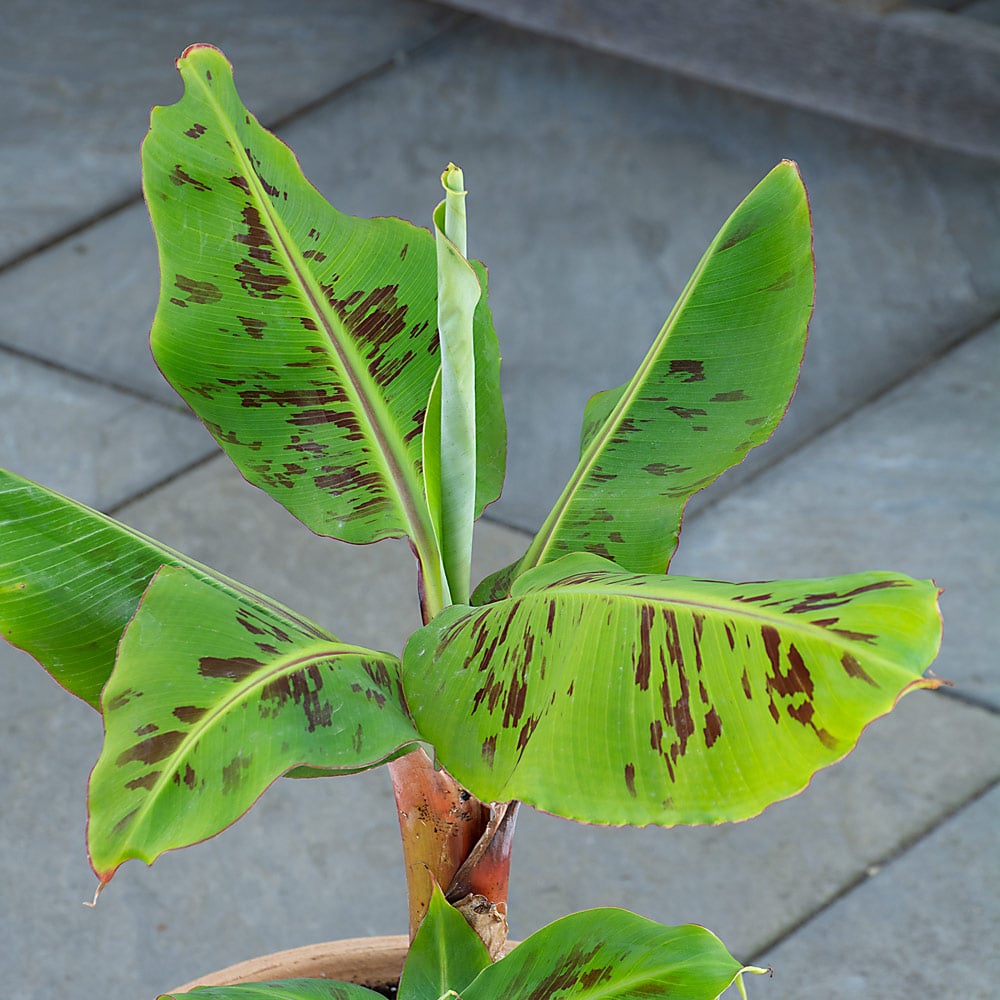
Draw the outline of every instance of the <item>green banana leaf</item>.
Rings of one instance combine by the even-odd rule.
[[[200,987],[185,993],[162,994],[157,1000],[178,1000],[182,997],[200,1000],[383,1000],[383,994],[354,984],[309,978],[295,978],[291,979],[267,981],[231,986]]]
[[[398,1000],[422,1000],[441,997],[451,989],[459,993],[492,963],[484,943],[459,912],[446,901],[439,887],[434,885],[428,910],[409,949],[398,988]]]
[[[567,818],[606,824],[695,824],[742,820],[801,790],[815,772],[848,754],[867,723],[888,712],[906,691],[941,683],[920,676],[937,652],[941,632],[934,584],[884,572],[797,582],[726,583],[663,575],[633,575],[594,555],[574,554],[520,576],[509,599],[480,608],[452,607],[411,637],[403,657],[403,683],[411,715],[445,768],[484,802],[518,799]]]
[[[88,843],[92,865],[103,886],[126,859],[140,858],[149,864],[165,850],[187,846],[217,834],[245,813],[276,778],[299,765],[346,774],[376,766],[419,738],[405,709],[395,656],[349,645],[314,626],[307,629],[240,593],[179,566],[166,566],[157,572],[121,639],[117,660],[102,697],[106,741],[90,779]]]
[[[510,954],[485,970],[467,987],[461,990],[461,1000],[530,1000],[553,997],[563,1000],[645,1000],[654,996],[676,1000],[714,1000],[745,973],[767,971],[743,966],[730,955],[720,940],[705,928],[693,925],[668,927],[621,909],[603,908],[576,913],[549,924],[515,947]]]
[[[684,508],[690,497],[743,459],[749,450],[769,439],[786,410],[798,378],[814,296],[811,223],[806,193],[795,164],[785,161],[774,168],[736,209],[709,246],[633,378],[626,385],[592,397],[585,411],[579,464],[519,563],[488,578],[476,590],[474,604],[504,597],[517,574],[575,551],[595,553],[637,573],[665,573],[675,549]]]
[[[419,472],[424,414],[439,364],[434,240],[429,232],[397,219],[357,219],[338,212],[305,180],[291,151],[258,124],[239,101],[228,60],[213,47],[191,46],[177,63],[186,88],[178,104],[154,109],[143,149],[144,191],[160,249],[161,295],[150,338],[155,359],[166,377],[204,422],[244,476],[276,499],[315,532],[354,543],[406,535],[412,540],[428,586],[435,590],[440,563]],[[481,503],[497,498],[502,484],[505,437],[498,387],[484,386],[480,419],[485,432],[478,446]],[[485,355],[479,378],[498,381],[500,356],[484,296],[475,313],[477,348]]]
[[[12,644],[34,656],[59,684],[97,709],[100,705],[100,694],[112,670],[119,640],[153,575],[163,565],[183,566],[207,579],[215,579],[240,594],[269,607],[302,629],[316,628],[294,612],[151,539],[108,516],[10,472],[0,469],[0,633]]]

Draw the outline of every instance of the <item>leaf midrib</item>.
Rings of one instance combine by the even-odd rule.
[[[866,660],[869,656],[881,666],[895,667],[897,659],[882,654],[877,646],[868,645],[813,623],[807,619],[778,612],[768,612],[760,606],[724,598],[709,603],[692,598],[658,596],[646,590],[641,596],[632,591],[613,586],[593,587],[585,585],[557,586],[524,594],[515,600],[523,600],[530,597],[547,600],[556,594],[570,596],[589,594],[598,597],[611,596],[641,604],[652,603],[667,605],[678,605],[707,612],[709,620],[713,613],[728,614],[734,618],[771,624],[779,628],[791,628],[822,639],[826,643],[848,652],[856,652],[860,647],[865,650]],[[674,582],[685,578],[675,576],[663,577]]]

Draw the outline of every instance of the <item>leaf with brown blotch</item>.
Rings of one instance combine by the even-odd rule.
[[[446,770],[482,800],[495,802],[515,798],[567,818],[605,824],[703,824],[744,819],[801,790],[815,772],[847,755],[868,723],[889,711],[905,692],[942,683],[921,675],[937,653],[941,631],[934,582],[875,572],[835,578],[761,583],[727,583],[664,575],[634,575],[599,557],[575,554],[526,573],[515,582],[510,598],[480,608],[449,608],[411,638],[403,658],[403,681],[410,712]]]
[[[395,656],[350,645],[317,627],[303,624],[222,585],[169,565],[158,571],[122,637],[115,667],[102,695],[106,742],[90,780],[88,839],[91,862],[103,885],[129,857],[151,862],[164,851],[196,843],[220,832],[245,813],[276,778],[301,765],[332,773],[351,773],[376,766],[419,739],[405,708]]]
[[[151,334],[152,351],[163,373],[204,422],[247,480],[265,490],[316,533],[359,544],[404,535],[411,539],[430,587],[440,562],[420,476],[423,423],[430,390],[439,366],[434,240],[428,231],[398,219],[357,219],[337,211],[305,179],[291,150],[259,125],[242,104],[233,84],[231,65],[217,49],[202,45],[189,48],[178,62],[186,91],[178,104],[154,109],[143,149],[143,184],[159,248],[161,295]],[[506,438],[499,395],[499,352],[486,299],[484,269],[476,270],[485,291],[474,316],[481,440],[477,441],[478,509],[500,495]]]

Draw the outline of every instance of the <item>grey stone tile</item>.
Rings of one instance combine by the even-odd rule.
[[[60,244],[0,274],[0,341],[35,356],[45,357],[100,380],[173,405],[184,405],[155,366],[150,351],[148,337],[159,293],[159,274],[155,242],[144,205],[138,204],[113,215]]]
[[[159,273],[155,241],[144,205],[138,204],[113,215],[43,253],[0,273],[0,342],[33,356],[45,358],[103,381],[177,406],[181,401],[156,368],[149,349],[148,337],[159,294]]]
[[[957,814],[911,850],[881,870],[873,870],[871,878],[762,957],[776,969],[773,982],[762,984],[752,995],[777,1000],[788,1000],[806,995],[838,1000],[861,998],[904,1000],[920,996],[960,997],[964,1000],[987,1000],[995,996],[1000,960],[996,945],[1000,932],[1000,867],[997,863],[997,831],[1000,826],[1000,789],[996,788]]]
[[[105,509],[112,507],[210,453],[216,446],[204,428],[184,412],[148,402],[0,351],[0,465],[90,505]]]
[[[978,0],[963,6],[960,11],[962,16],[1000,26],[1000,4],[995,0]]]
[[[200,41],[216,43],[240,64],[240,82],[264,121],[278,118],[434,35],[445,17],[440,10],[414,0],[393,0],[380,4],[376,22],[368,5],[358,0],[335,0],[321,4],[293,0],[277,5],[259,0],[225,0],[209,4],[183,0],[163,8],[117,0],[80,4],[59,0],[12,0],[4,5],[4,54],[0,78],[5,98],[0,111],[0,131],[4,136],[4,155],[0,164],[0,184],[4,205],[4,225],[0,233],[0,263],[137,191],[138,146],[146,130],[150,106],[173,102],[180,95],[180,80],[168,70],[187,44]]]
[[[944,642],[934,671],[958,684],[957,691],[1000,707],[1000,686],[995,651],[1000,640],[1000,582],[991,544],[1000,536],[1000,467],[996,429],[1000,426],[1000,327],[995,326],[962,345],[918,375],[687,524],[672,569],[676,573],[733,579],[819,576],[877,568],[897,570],[918,578],[934,578],[943,589]]]

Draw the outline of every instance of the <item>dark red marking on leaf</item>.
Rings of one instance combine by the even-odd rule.
[[[794,287],[796,283],[796,274],[792,271],[786,271],[773,282],[764,288],[763,291],[782,291]]]
[[[156,731],[159,727],[153,723],[149,723],[138,727],[134,730],[134,735],[138,737],[146,736]]]
[[[876,645],[878,636],[875,634],[843,629],[833,628],[829,630],[848,639],[863,642],[870,645]]]
[[[483,743],[481,752],[482,758],[485,764],[492,769],[494,761],[497,737],[495,734],[486,739]]]
[[[721,734],[722,728],[721,720],[714,706],[709,709],[705,718],[704,735],[706,748],[710,749],[714,744]]]
[[[877,688],[880,686],[877,683],[864,669],[858,660],[849,653],[845,652],[841,658],[841,664],[846,673],[853,678],[860,679],[870,686]]]
[[[282,193],[277,187],[267,182],[261,173],[260,169],[262,165],[260,158],[256,157],[249,147],[245,147],[245,151],[257,178],[262,187],[269,196],[273,198]],[[284,199],[287,200],[287,194]],[[249,118],[247,123],[249,125]]]
[[[732,391],[719,393],[710,398],[709,402],[713,403],[722,402],[728,402],[747,401],[751,398],[741,389]]]
[[[141,697],[144,693],[131,688],[127,688],[109,700],[104,706],[105,711],[116,711],[124,707],[135,697]]]
[[[238,314],[237,318],[248,335],[255,340],[259,340],[263,339],[263,329],[268,325],[266,321],[253,317],[245,317]]]
[[[245,177],[238,175],[234,175],[226,178],[229,183],[248,194],[250,191],[249,184]]]
[[[594,968],[582,973],[579,978],[580,987],[584,990],[588,990],[596,987],[611,980],[613,971],[613,966],[610,965]]]
[[[306,718],[308,732],[312,733],[318,728],[326,728],[332,724],[332,704],[328,701],[320,701],[319,694],[323,687],[323,678],[318,664],[312,663],[301,670],[276,678],[265,685],[261,692],[260,713],[265,716],[274,712],[281,711],[290,700],[301,708]],[[270,709],[262,703],[266,701],[274,703]]]
[[[525,749],[539,722],[539,717],[529,716],[521,729],[518,736],[517,747],[520,757]]]
[[[812,702],[807,701],[798,706],[787,705],[787,711],[790,717],[800,724],[812,728],[819,740],[826,748],[831,749],[835,747],[838,741],[824,728],[817,727],[814,721],[815,708]]]
[[[185,734],[178,731],[168,731],[151,736],[134,745],[120,754],[116,760],[116,766],[121,767],[130,762],[139,761],[148,765],[156,763],[172,753],[184,738]]]
[[[213,190],[210,186],[188,175],[182,168],[180,164],[176,164],[168,179],[176,186],[189,185],[201,192],[205,192]]]
[[[559,968],[539,981],[531,993],[524,996],[524,1000],[552,1000],[552,998],[567,995],[573,995],[579,992],[575,988],[584,977],[590,976],[590,971],[585,971],[586,967],[602,947],[598,945],[586,952],[578,946],[574,946],[566,955]],[[512,988],[519,989],[520,983]]]
[[[251,760],[242,756],[242,754],[238,754],[234,759],[222,769],[223,794],[227,794],[237,789],[244,779],[247,771],[251,766]]]
[[[680,379],[685,383],[691,383],[705,381],[704,364],[701,360],[672,360],[669,367],[668,376],[687,376]]]
[[[187,302],[195,304],[211,304],[222,300],[222,293],[217,286],[209,282],[203,282],[192,279],[178,273],[175,278],[175,286],[187,294]]]
[[[634,763],[626,763],[624,771],[626,785],[631,796],[635,798],[637,794],[635,787],[635,767]]]
[[[200,138],[207,131],[206,126],[195,122],[184,134],[191,138],[196,139]]]
[[[747,669],[744,665],[744,667],[741,678],[742,689],[747,700],[752,700],[752,690]]]
[[[290,284],[290,279],[280,274],[266,275],[255,265],[248,261],[242,261],[234,265],[234,269],[240,274],[239,283],[250,296],[266,299],[278,299],[282,297],[281,287]]]
[[[650,605],[643,604],[641,608],[640,633],[640,644],[639,653],[635,665],[635,682],[642,692],[648,690],[652,661],[650,635],[654,614],[654,608]]]
[[[205,713],[209,709],[195,706],[179,706],[172,709],[172,714],[180,721],[187,724],[192,724],[198,721]]]
[[[249,657],[236,656],[227,658],[205,657],[200,657],[198,672],[200,676],[212,678],[240,681],[250,676],[264,664],[260,661]]]
[[[584,551],[601,557],[605,559],[612,560],[612,555],[604,542],[589,542],[583,546]]]
[[[761,417],[749,418],[744,421],[745,424],[749,426],[757,426],[765,422],[767,418],[763,416]]]
[[[709,429],[709,427],[705,425],[693,425],[690,429],[694,432],[707,432]]]
[[[268,643],[262,642],[254,643],[260,651],[266,654],[273,655],[279,655],[279,650],[274,646]]]
[[[716,253],[721,253],[732,248],[745,240],[754,233],[754,229],[751,225],[744,223],[737,228],[717,249]]]
[[[654,720],[650,725],[650,744],[652,749],[657,753],[662,754],[663,725],[659,720]]]
[[[111,833],[116,836],[122,833],[128,826],[131,821],[139,811],[139,807],[132,810],[116,823]]]
[[[707,415],[707,411],[697,408],[690,408],[677,405],[666,407],[666,410],[673,413],[680,418],[684,420],[689,420],[694,416],[703,416]]]
[[[237,233],[232,237],[233,241],[249,248],[249,256],[263,263],[275,264],[272,251],[275,247],[275,243],[264,224],[259,211],[253,204],[246,204],[243,209],[241,214],[247,229],[247,233]]]
[[[731,626],[729,623],[724,623],[724,628],[731,651],[735,651],[735,636]]]
[[[195,772],[189,763],[186,763],[183,777],[179,772],[175,772],[172,778],[172,782],[176,785],[180,785],[182,781],[187,788],[193,790],[197,781]]]
[[[134,790],[138,788],[144,788],[148,790],[155,786],[157,780],[163,771],[153,771],[135,778],[125,783],[125,788],[129,790]]]

